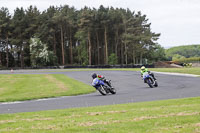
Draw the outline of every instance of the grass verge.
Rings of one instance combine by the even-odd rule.
[[[158,132],[166,133],[177,132],[183,132],[187,133],[192,132],[200,132],[200,97],[195,97],[197,98],[192,98],[172,100],[168,100],[148,102],[136,103],[125,104],[104,106],[97,107],[81,108],[67,109],[63,110],[45,111],[28,113],[6,114],[0,115],[0,133],[15,132],[21,132],[19,133],[28,132],[70,132],[89,133],[87,132],[95,133],[99,132],[104,133],[124,133],[147,132],[151,133]]]
[[[0,78],[0,102],[7,102],[16,101],[27,100],[43,98],[52,97],[64,96],[73,95],[84,94],[93,92],[96,90],[91,86],[90,86],[78,81],[61,74],[40,74],[42,75],[32,74],[33,75],[24,74],[2,75],[1,73]]]
[[[189,68],[149,68],[147,69],[151,71],[164,72],[180,73],[188,74],[191,74],[200,75],[200,67],[193,67]],[[92,69],[87,69],[81,68],[83,69],[60,69],[48,70],[50,72],[58,72],[73,71],[140,71],[140,68],[112,68],[98,69],[100,68]],[[47,70],[46,71],[44,70],[43,72],[47,72]]]
[[[189,74],[200,75],[200,67],[195,67],[191,68],[150,68],[149,70],[153,71],[162,72],[167,72],[178,73]]]

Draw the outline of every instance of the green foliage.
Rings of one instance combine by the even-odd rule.
[[[149,52],[145,55],[149,57],[148,59],[148,63],[153,63],[154,62],[167,60],[166,57],[165,50],[161,45],[157,44],[152,46],[151,45]]]
[[[0,67],[2,68],[6,66],[6,68],[7,66],[8,68],[11,63],[10,61],[9,63],[10,58],[8,50],[10,49],[10,46],[8,38],[10,37],[10,31],[11,27],[10,25],[11,21],[11,17],[9,13],[9,10],[6,8],[1,8],[0,11]],[[6,56],[2,55],[5,53]]]
[[[117,63],[124,64],[140,64],[144,59],[148,59],[152,61],[161,60],[160,55],[161,52],[156,51],[156,42],[160,35],[151,31],[151,24],[148,20],[147,16],[142,14],[141,12],[137,12],[126,9],[100,6],[98,9],[86,7],[80,10],[77,10],[73,7],[66,5],[58,7],[50,6],[48,9],[41,13],[36,7],[31,6],[25,10],[22,8],[16,8],[13,16],[10,16],[8,10],[0,9],[0,15],[2,11],[4,15],[0,21],[0,32],[1,34],[0,39],[1,43],[3,34],[3,39],[7,38],[10,50],[6,52],[6,47],[3,48],[3,52],[10,56],[9,60],[6,60],[6,57],[2,57],[0,62],[8,62],[14,66],[46,65],[53,65],[53,54],[56,56],[58,64],[66,65],[67,64],[74,65],[72,64],[88,65],[107,64],[109,59],[107,57],[113,53],[118,57]],[[29,40],[36,35],[46,46],[42,48],[52,52],[43,52],[43,59],[39,58],[33,60],[33,55],[30,51],[30,45]],[[149,56],[149,53],[155,53],[155,55]],[[6,12],[7,17],[4,16]],[[2,64],[4,67],[6,63]]]
[[[165,53],[166,51],[166,55],[169,61],[170,60],[176,61],[187,64],[189,63],[200,62],[200,45],[185,45],[187,46],[183,46],[173,47],[171,48],[166,50]],[[184,65],[187,66],[188,68],[188,65]]]
[[[112,65],[116,65],[118,63],[118,59],[116,55],[117,54],[112,53],[109,57],[108,60],[108,64]]]
[[[183,59],[184,57],[187,58],[196,57],[200,57],[200,45],[185,45],[187,46],[183,46],[173,47],[166,50],[166,55],[169,60],[173,59],[171,60]]]
[[[52,51],[48,51],[48,49],[47,45],[42,43],[39,38],[31,38],[30,43],[30,50],[31,58],[31,62],[33,66],[44,65],[54,65],[56,62],[56,57]]]
[[[131,58],[132,56],[133,64],[135,64],[135,61],[138,57],[140,60],[140,64],[142,63],[143,57],[149,58],[148,56],[144,56],[150,51],[148,47],[152,47],[156,45],[155,41],[157,40],[160,35],[161,34],[156,34],[151,32],[150,29],[150,23],[149,25],[147,18],[146,20],[146,15],[142,15],[141,12],[135,13],[134,12],[132,13],[129,9],[126,14],[122,17],[124,18],[123,21],[125,27],[125,31],[122,35],[122,40],[124,45],[125,45],[126,63],[127,65],[128,58],[128,54]],[[157,59],[152,56],[152,58]],[[131,16],[135,16],[136,17],[131,17]]]
[[[174,54],[172,58],[173,61],[176,61],[182,59],[182,60],[186,58],[185,57],[178,54]]]
[[[0,11],[0,42],[2,42],[2,40],[6,40],[6,38],[10,29],[9,28],[10,24],[10,20],[11,16],[10,17],[9,10],[6,8],[1,8]],[[1,45],[3,44],[1,43],[0,43]]]
[[[84,66],[89,64],[88,55],[86,47],[87,46],[83,44],[85,43],[81,44],[79,44],[81,45],[77,47],[78,51],[78,56],[77,57],[80,63],[80,65],[83,65]]]
[[[87,48],[87,40],[86,33],[84,31],[80,30],[81,31],[76,32],[75,36],[78,41],[77,40],[77,44],[78,46],[76,47],[77,53],[78,54],[76,58],[80,64],[81,65],[88,65],[89,63],[87,51],[88,51]]]

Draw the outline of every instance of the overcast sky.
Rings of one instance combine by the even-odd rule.
[[[152,32],[161,33],[160,39],[157,42],[162,46],[166,48],[173,46],[185,45],[194,44],[200,44],[200,0],[0,0],[0,7],[7,7],[12,14],[17,7],[22,7],[26,10],[30,5],[34,5],[41,11],[45,10],[51,5],[58,6],[68,4],[66,5],[72,6],[79,10],[85,6],[98,8],[100,5],[104,5],[106,7],[111,6],[117,8],[124,8],[124,9],[128,8],[133,11],[141,11],[141,13],[146,15],[149,20],[148,22],[151,23]]]

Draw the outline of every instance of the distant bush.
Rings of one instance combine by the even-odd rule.
[[[110,65],[114,65],[117,64],[118,60],[117,56],[115,56],[117,55],[113,53],[109,56],[108,61],[109,66]]]

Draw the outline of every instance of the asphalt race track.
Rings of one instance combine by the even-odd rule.
[[[198,77],[186,76],[176,75],[172,75],[157,73],[155,73],[159,86],[156,88],[151,88],[146,84],[144,84],[139,72],[133,71],[95,71],[97,73],[104,75],[108,79],[112,79],[112,85],[116,88],[117,92],[115,95],[109,94],[111,95],[103,96],[98,92],[84,95],[74,96],[69,96],[56,98],[42,99],[37,100],[7,103],[0,103],[0,114],[8,113],[27,112],[31,112],[45,110],[52,110],[69,108],[84,107],[106,105],[119,104],[136,102],[149,101],[169,99],[173,99],[191,97],[195,97],[200,96],[200,86],[199,88],[200,78]],[[60,72],[43,71],[23,70],[19,70],[13,72],[19,74],[64,74],[75,79],[83,82],[90,85],[92,80],[91,75],[94,71],[83,71]],[[0,71],[0,74],[13,74],[9,71]]]

